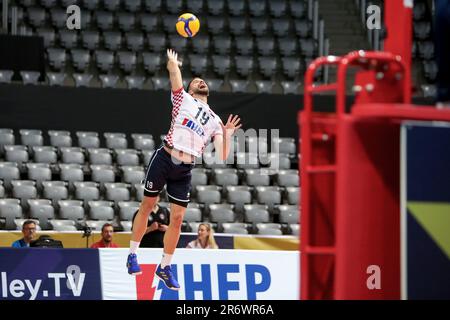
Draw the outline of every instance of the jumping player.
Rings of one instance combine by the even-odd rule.
[[[147,227],[148,216],[154,205],[157,196],[166,184],[171,210],[170,222],[164,237],[164,249],[161,262],[156,271],[156,275],[162,280],[169,289],[178,290],[180,287],[171,270],[171,260],[179,239],[183,218],[189,201],[191,185],[191,170],[194,165],[194,159],[201,156],[207,144],[213,139],[214,147],[221,160],[225,160],[228,156],[230,150],[231,138],[234,132],[241,127],[240,118],[236,115],[230,115],[225,126],[207,103],[209,89],[205,81],[199,78],[195,78],[188,84],[187,92],[183,89],[181,73],[175,50],[167,49],[168,60],[167,65],[171,84],[172,118],[170,128],[164,140],[164,144],[154,152],[149,162],[144,187],[144,196],[133,224],[129,255],[127,261],[128,273],[134,275],[141,274],[141,270],[137,260],[136,252]]]

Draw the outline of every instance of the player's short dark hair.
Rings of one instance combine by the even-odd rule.
[[[187,91],[185,92],[189,92],[189,90],[190,86],[194,79],[199,78],[201,79],[199,76],[194,76],[187,85],[185,90]],[[207,83],[206,81],[202,79],[205,83],[207,84]]]
[[[102,227],[101,231],[103,232],[105,228],[110,226],[113,227],[113,231],[114,229],[114,228],[112,224],[110,223],[105,223]]]
[[[27,225],[31,224],[35,224],[36,226],[36,222],[32,220],[27,220],[23,222],[22,227],[22,231]]]

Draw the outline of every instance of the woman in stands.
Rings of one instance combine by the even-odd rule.
[[[214,238],[214,232],[210,225],[205,223],[201,223],[198,228],[198,235],[197,239],[190,242],[188,244],[186,248],[212,249],[218,249],[218,247]]]
[[[161,262],[156,271],[156,275],[162,280],[169,289],[178,290],[180,287],[171,270],[171,261],[180,236],[181,226],[190,196],[191,169],[194,165],[194,159],[201,156],[207,144],[213,139],[216,152],[222,161],[227,159],[230,149],[231,138],[235,131],[241,127],[239,116],[229,115],[227,123],[223,124],[219,117],[213,112],[207,102],[209,90],[205,81],[199,78],[194,78],[188,85],[185,92],[182,85],[182,78],[176,52],[168,48],[167,53],[168,60],[167,67],[169,72],[171,87],[172,119],[169,131],[164,140],[164,145],[155,151],[150,160],[147,171],[144,188],[144,196],[137,214],[133,223],[133,229],[130,244],[130,251],[127,261],[128,273],[134,275],[141,274],[141,270],[137,260],[136,252],[147,226],[148,216],[154,205],[157,196],[166,184],[171,210],[170,222],[164,237],[164,249]]]

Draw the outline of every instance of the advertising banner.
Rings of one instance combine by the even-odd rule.
[[[182,287],[179,291],[169,290],[155,275],[155,270],[160,262],[162,253],[162,249],[139,249],[138,257],[143,273],[137,276],[131,276],[127,273],[126,264],[128,249],[99,249],[102,280],[103,299],[172,300],[280,300],[299,299],[299,251],[266,251],[244,250],[177,249],[172,262],[172,269]]]

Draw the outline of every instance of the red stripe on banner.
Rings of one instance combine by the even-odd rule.
[[[142,274],[136,276],[137,301],[138,300],[153,300],[156,287],[152,287],[157,265],[155,264],[142,264],[141,266]]]

